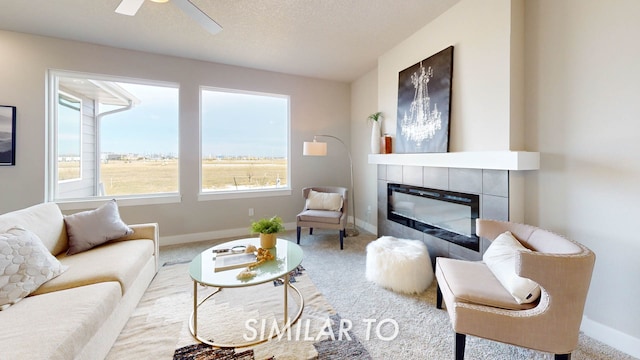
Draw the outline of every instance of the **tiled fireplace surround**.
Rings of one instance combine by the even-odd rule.
[[[387,219],[387,183],[396,183],[452,191],[476,194],[480,195],[480,218],[486,218],[498,220],[509,220],[510,198],[509,180],[510,176],[510,170],[475,169],[400,165],[382,165],[378,164],[378,183],[377,187],[378,199],[378,236],[390,235],[399,238],[418,239],[424,241],[428,248],[433,265],[436,257],[441,256],[471,260],[480,260],[489,243],[488,239],[480,238],[480,252],[474,251],[405,226]]]

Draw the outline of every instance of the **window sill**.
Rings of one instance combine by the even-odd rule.
[[[292,192],[290,188],[283,188],[275,190],[254,190],[234,191],[230,191],[200,192],[198,196],[198,201],[211,201],[218,200],[235,199],[252,198],[267,197],[286,196],[290,196]]]
[[[99,197],[88,199],[56,200],[55,202],[57,203],[61,210],[70,210],[91,209],[96,208],[104,204],[108,200],[116,198],[119,207],[162,204],[177,203],[181,203],[181,195],[177,194],[164,194],[160,195],[132,196],[125,197],[111,196]]]

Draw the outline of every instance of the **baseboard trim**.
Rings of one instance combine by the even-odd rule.
[[[246,235],[247,238],[252,237],[257,237],[257,235],[252,235],[249,231],[249,225],[243,228],[228,229],[216,231],[212,231],[170,236],[160,236],[160,246],[175,245],[180,245],[190,243],[234,237],[242,236]],[[285,223],[284,225],[286,230],[291,230],[296,228],[296,223]]]
[[[169,236],[160,236],[159,246],[179,245],[196,242],[236,237],[245,235],[248,237],[255,237],[258,235],[253,235],[249,233],[249,226],[244,228],[228,229],[223,230],[179,235]],[[375,234],[377,233],[377,227],[371,224],[358,220],[356,225],[360,228],[370,233]],[[284,224],[286,230],[296,230],[296,223],[293,222]]]
[[[583,316],[581,329],[585,335],[602,342],[616,349],[636,358],[640,358],[640,339],[634,337],[620,331],[612,328]]]

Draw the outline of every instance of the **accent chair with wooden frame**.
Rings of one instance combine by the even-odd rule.
[[[309,227],[309,234],[313,235],[313,228],[335,229],[339,231],[340,245],[340,249],[343,250],[343,241],[347,224],[348,200],[348,189],[343,187],[318,186],[316,187],[307,187],[302,189],[302,193],[305,200],[305,206],[302,212],[297,215],[297,244],[300,244],[301,230],[302,227]],[[341,204],[336,203],[337,197],[341,197]],[[326,201],[315,201],[316,198],[324,199]],[[320,195],[311,200],[311,195],[319,195]]]

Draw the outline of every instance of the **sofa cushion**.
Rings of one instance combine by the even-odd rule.
[[[106,282],[35,296],[29,296],[6,310],[0,312],[0,342],[3,346],[0,352],[0,359],[74,359],[82,350],[103,324],[112,314],[116,308],[121,297],[120,288],[117,282]]]
[[[339,224],[341,219],[342,213],[338,211],[312,210],[306,210],[298,215],[299,220],[304,221],[314,222],[318,222],[330,224]]]
[[[57,257],[63,265],[69,266],[69,270],[60,276],[46,283],[33,293],[42,294],[86,285],[99,282],[116,281],[120,283],[122,295],[126,292],[147,263],[152,257],[154,250],[154,244],[152,240],[136,240],[118,241],[105,244],[84,252],[70,256],[63,253]]]
[[[67,235],[62,213],[56,203],[44,203],[0,215],[0,229],[7,229],[11,227],[18,226],[31,231],[39,237],[47,249],[55,256],[59,254],[67,249]]]
[[[516,274],[516,262],[518,253],[532,251],[525,247],[508,231],[499,235],[491,244],[483,255],[483,260],[494,275],[504,287],[513,297],[520,304],[536,301],[540,295],[540,288],[538,284],[530,279],[521,277]]]
[[[115,200],[111,200],[94,210],[84,211],[63,217],[66,225],[69,247],[66,255],[73,255],[90,249],[111,240],[117,239],[124,236],[134,233],[121,219],[119,213],[117,204]]]
[[[0,234],[0,310],[6,308],[27,296],[34,291],[44,283],[59,275],[67,269],[49,251],[33,232],[18,227],[14,227]]]
[[[320,210],[339,211],[342,207],[343,203],[343,199],[341,195],[337,193],[332,193],[318,192],[311,190],[310,191],[306,200],[305,209]]]
[[[478,304],[512,310],[521,310],[533,308],[536,305],[532,303],[519,304],[501,284],[489,269],[483,262],[477,261],[477,262],[438,257],[436,270],[440,288],[448,287],[450,293],[455,296],[455,301],[469,303]]]

